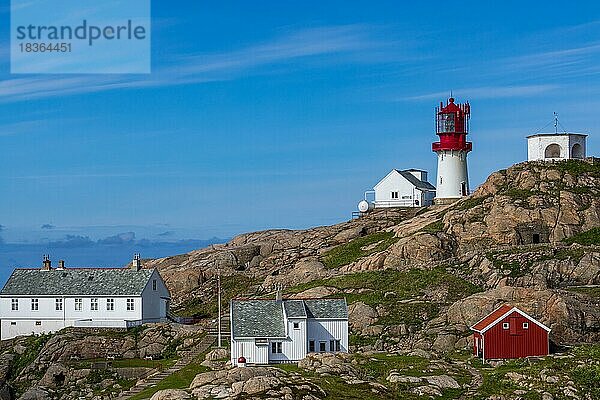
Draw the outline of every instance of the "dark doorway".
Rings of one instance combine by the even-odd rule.
[[[536,233],[535,232],[532,236],[532,243],[535,244],[539,244],[540,242],[540,234]]]
[[[461,182],[461,188],[462,196],[467,196],[467,191],[466,184],[465,182]]]

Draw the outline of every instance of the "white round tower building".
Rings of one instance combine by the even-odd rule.
[[[454,98],[450,97],[445,107],[442,102],[436,109],[436,133],[441,140],[432,144],[432,150],[438,155],[438,173],[436,185],[436,196],[434,200],[436,204],[446,204],[457,200],[469,194],[469,187],[467,163],[467,155],[472,149],[472,143],[465,140],[468,133],[470,113],[470,106],[468,102],[463,104],[454,104]]]

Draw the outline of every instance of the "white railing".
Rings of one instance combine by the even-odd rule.
[[[397,199],[399,200],[377,201],[374,202],[375,208],[382,208],[403,207],[420,207],[424,205],[420,204],[416,205],[413,199]]]
[[[136,326],[141,325],[142,321],[140,320],[131,321],[123,320],[97,320],[87,319],[85,320],[78,320],[74,321],[74,327],[89,328],[127,328]]]

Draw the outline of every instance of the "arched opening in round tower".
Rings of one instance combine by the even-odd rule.
[[[577,143],[576,143],[572,146],[571,153],[571,157],[574,158],[580,159],[584,158],[583,146],[581,144]]]
[[[545,158],[561,158],[561,148],[559,144],[554,143],[549,145],[548,145],[545,150]]]

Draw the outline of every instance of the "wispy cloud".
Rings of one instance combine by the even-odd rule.
[[[453,90],[453,95],[463,96],[472,99],[504,98],[533,96],[558,89],[560,85],[543,84],[545,85],[504,86],[494,86],[467,88]],[[449,91],[437,92],[429,93],[397,99],[397,101],[414,101],[438,99],[449,96]]]
[[[172,64],[158,67],[151,75],[101,75],[49,76],[39,75],[22,77],[0,81],[0,102],[8,102],[75,94],[88,93],[125,88],[155,87],[229,80],[259,72],[265,73],[264,69],[270,66],[280,65],[293,61],[303,60],[307,62],[313,58],[332,57],[335,62],[344,63],[343,53],[355,61],[359,53],[368,49],[380,48],[382,44],[369,37],[365,25],[345,25],[306,29],[288,33],[267,42],[228,52],[205,54],[182,55],[174,57]]]

